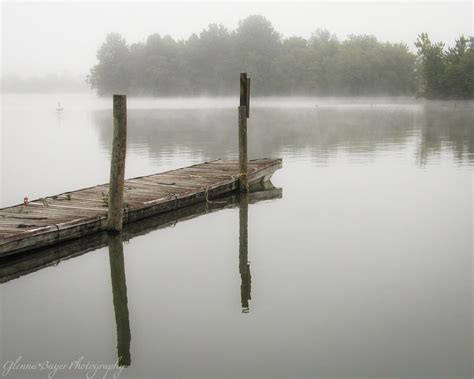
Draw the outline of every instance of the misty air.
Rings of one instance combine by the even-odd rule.
[[[1,2],[0,253],[0,374],[6,378],[310,379],[418,379],[473,378],[473,310],[474,46],[472,2],[309,1],[299,2],[198,1],[183,2],[7,1]]]

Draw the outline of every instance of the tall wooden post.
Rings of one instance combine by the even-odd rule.
[[[125,167],[127,128],[127,108],[125,95],[113,95],[113,129],[114,127],[110,177],[110,181],[108,201],[109,202],[108,223],[107,228],[109,232],[117,232],[122,230],[123,218],[123,195],[124,189]]]
[[[248,167],[247,144],[247,133],[246,110],[246,106],[240,106],[238,111],[239,113],[239,165],[240,175],[239,186],[241,192],[248,192]]]
[[[239,186],[241,192],[248,192],[248,166],[247,143],[247,118],[249,118],[250,100],[250,79],[248,78],[246,73],[240,73],[240,105],[238,109],[239,140],[239,165],[240,175]]]
[[[126,366],[130,366],[131,362],[130,349],[131,336],[129,316],[127,294],[126,278],[125,273],[123,248],[122,233],[110,235],[108,239],[109,249],[109,256],[112,288],[114,309],[116,322],[118,363],[121,367]]]

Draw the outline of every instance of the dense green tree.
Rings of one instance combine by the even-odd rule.
[[[411,53],[405,44],[379,42],[374,36],[352,35],[342,42],[327,30],[317,29],[309,39],[298,37],[283,38],[263,16],[250,16],[240,22],[236,31],[230,31],[221,25],[212,24],[198,34],[193,34],[186,40],[175,41],[171,36],[150,35],[146,41],[129,45],[118,33],[109,34],[97,53],[98,64],[91,69],[87,82],[101,94],[126,93],[136,95],[225,95],[238,92],[238,77],[240,72],[247,72],[252,79],[252,93],[256,95],[278,94],[283,95],[296,94],[348,96],[361,95],[412,95],[416,93],[429,98],[466,98],[474,96],[474,47],[473,38],[461,37],[453,47],[446,49],[442,43],[432,44],[427,34],[421,34],[415,44],[418,50],[418,56]]]
[[[335,94],[339,93],[341,86],[340,84],[341,80],[340,76],[341,63],[339,58],[341,45],[336,36],[332,34],[328,31],[323,29],[317,29],[311,36],[308,43],[309,51],[311,58],[311,63],[308,68],[309,72],[308,79],[310,87],[312,92],[319,95],[326,94]]]
[[[274,68],[272,64],[279,55],[281,50],[281,35],[275,30],[270,22],[262,16],[255,15],[248,17],[240,22],[235,35],[235,50],[233,55],[235,60],[238,64],[238,70],[247,72],[253,81],[253,87],[258,92],[266,93],[273,92],[276,84],[273,79],[275,78]]]
[[[182,47],[183,43],[174,41],[170,36],[166,36],[162,37],[158,34],[154,34],[148,37],[145,47],[146,55],[145,61],[146,65],[144,73],[147,80],[147,85],[150,91],[153,95],[157,95],[161,94],[168,95],[178,94],[185,90],[185,79],[183,76],[184,61],[182,58]]]
[[[100,95],[111,93],[124,93],[128,92],[131,78],[130,51],[125,39],[119,33],[112,33],[106,36],[106,41],[102,44],[97,53],[97,58],[99,63],[92,68],[90,74],[87,79],[92,88],[97,90]]]
[[[188,82],[188,92],[196,94],[206,93],[219,94],[225,94],[227,89],[233,84],[235,85],[235,73],[239,71],[233,58],[234,46],[234,39],[232,34],[224,27],[220,25],[211,24],[208,28],[202,31],[199,36],[194,34],[185,42],[184,49],[184,60],[186,67],[186,75]]]
[[[419,36],[415,44],[418,50],[418,53],[421,58],[422,85],[420,93],[429,98],[437,97],[443,92],[444,82],[445,63],[443,55],[444,44],[441,43],[433,44],[426,33],[419,34]]]
[[[456,42],[454,48],[449,48],[446,53],[446,60],[445,83],[448,96],[454,98],[471,98],[474,94],[474,37],[467,38],[462,35]]]
[[[306,93],[310,92],[312,87],[311,81],[307,79],[311,76],[312,58],[309,50],[307,41],[300,37],[291,37],[283,41],[279,55],[275,57],[272,63],[273,85],[273,89],[276,94],[291,94]]]
[[[418,72],[421,79],[420,94],[428,98],[474,98],[474,38],[461,36],[455,43],[454,47],[446,49],[443,43],[432,43],[426,33],[421,33],[415,44],[418,50],[419,62]]]

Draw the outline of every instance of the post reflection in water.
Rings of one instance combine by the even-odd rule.
[[[23,277],[54,265],[63,268],[61,262],[66,261],[70,262],[75,259],[80,260],[84,255],[108,246],[111,281],[117,338],[117,347],[118,365],[123,368],[131,365],[130,345],[131,341],[131,328],[129,315],[123,240],[131,240],[136,237],[143,236],[175,225],[179,222],[196,218],[226,209],[234,209],[239,206],[239,269],[241,277],[241,299],[242,313],[248,313],[251,296],[251,281],[250,266],[248,260],[248,206],[253,204],[281,199],[283,195],[282,188],[275,188],[270,181],[249,186],[249,194],[242,194],[236,191],[207,202],[201,202],[156,216],[125,225],[122,233],[115,235],[109,235],[105,232],[88,235],[80,239],[67,241],[60,245],[49,246],[23,254],[8,256],[0,259],[0,283],[6,283],[18,278]],[[104,278],[100,275],[100,280],[104,283]],[[76,345],[71,343],[72,349]]]
[[[126,280],[124,262],[122,234],[109,235],[108,240],[111,277],[113,296],[113,302],[115,315],[117,334],[117,344],[118,364],[122,367],[130,366],[131,362],[130,349],[131,334],[130,327],[128,306]]]
[[[248,206],[249,204],[248,193],[241,193],[239,197],[239,270],[241,278],[241,297],[242,313],[249,313],[249,301],[251,298],[251,281],[250,264],[248,260]]]

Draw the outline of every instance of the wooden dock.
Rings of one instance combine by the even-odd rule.
[[[0,257],[56,244],[107,230],[109,184],[96,186],[29,201],[19,205],[0,209]],[[201,202],[206,202],[223,194],[231,192],[239,188],[240,173],[238,161],[216,160],[158,174],[134,178],[126,180],[124,187],[123,223],[127,224],[145,218],[178,209]],[[259,159],[248,161],[248,180],[249,184],[267,181],[275,171],[282,167],[282,159]]]

